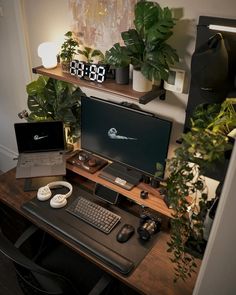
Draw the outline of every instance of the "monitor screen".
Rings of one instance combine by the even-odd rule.
[[[115,103],[103,100],[93,97],[82,97],[81,102],[81,148],[116,162],[122,163],[150,175],[154,175],[156,171],[156,163],[161,163],[165,168],[165,163],[168,151],[172,122],[157,117],[152,114],[131,108]]]

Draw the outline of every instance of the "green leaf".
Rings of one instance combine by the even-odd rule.
[[[228,139],[224,131],[230,126],[235,126],[234,121],[236,118],[235,106],[228,102],[224,102],[220,105],[215,104],[198,106],[192,120],[192,128],[189,132],[182,135],[182,146],[175,150],[175,156],[167,161],[167,166],[169,174],[167,181],[167,192],[173,212],[173,217],[171,221],[171,241],[168,245],[172,253],[171,261],[175,264],[175,281],[180,279],[185,280],[194,272],[196,267],[195,258],[187,253],[192,246],[195,251],[204,247],[203,236],[204,222],[207,210],[207,203],[208,197],[206,184],[204,176],[205,172],[215,172],[215,167],[219,167],[222,165],[220,161],[225,161],[225,151],[230,150]],[[190,219],[187,213],[189,203],[185,198],[191,194],[192,214]],[[188,239],[188,245],[184,244]]]
[[[80,96],[85,95],[80,88],[73,85],[67,82],[62,81],[51,78],[47,78],[40,76],[37,80],[32,82],[27,85],[28,94],[28,108],[30,112],[28,119],[29,121],[48,120],[61,120],[65,123],[73,127],[72,129],[76,131],[79,127],[80,123]]]
[[[131,29],[129,30],[121,33],[121,35],[122,37],[126,46],[127,50],[128,51],[131,58],[134,56],[136,58],[140,59],[141,62],[143,60],[144,44],[143,40],[135,29]]]
[[[135,9],[135,19],[134,21],[135,27],[137,31],[143,39],[147,39],[145,37],[147,33],[148,30],[152,27],[154,23],[158,21],[159,15],[160,5],[154,2],[149,2],[141,1],[136,4]]]
[[[39,78],[37,80],[30,83],[26,86],[26,90],[29,96],[30,95],[36,95],[43,92],[43,90],[45,87],[49,78],[44,76],[39,76]]]
[[[91,57],[99,56],[103,56],[103,54],[100,50],[96,49],[94,49],[91,55]]]
[[[126,47],[122,46],[121,47],[119,43],[117,43],[113,45],[113,46],[110,50],[105,53],[105,58],[107,63],[115,67],[122,67],[126,66],[130,64],[131,60],[128,54]]]
[[[93,59],[91,58],[98,56],[96,57],[100,57],[100,60],[104,60],[104,56],[102,52],[100,50],[91,48],[92,47],[87,47],[85,46],[83,50],[78,49],[78,51],[77,52],[82,55],[86,58],[86,62],[91,63],[93,62]]]

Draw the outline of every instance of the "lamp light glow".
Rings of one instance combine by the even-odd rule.
[[[209,29],[213,30],[222,31],[236,33],[236,27],[225,26],[219,25],[213,25],[211,24],[207,27],[209,27]]]
[[[57,65],[57,56],[58,50],[56,44],[52,42],[43,42],[45,43],[41,43],[38,48],[38,56],[41,57],[42,61],[42,65],[47,69],[51,69],[56,67]]]

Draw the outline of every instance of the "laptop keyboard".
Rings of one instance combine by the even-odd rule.
[[[20,161],[19,163],[20,167],[29,167],[46,165],[51,166],[55,165],[62,164],[63,160],[63,159],[62,155],[57,152],[54,153],[50,152],[50,154],[45,153],[33,154],[21,154]]]

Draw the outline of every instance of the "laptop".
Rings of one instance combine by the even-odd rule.
[[[14,123],[14,125],[17,144],[19,155],[16,170],[16,178],[26,178],[47,176],[66,175],[66,161],[64,156],[65,146],[64,127],[62,121],[44,121],[42,122]]]

